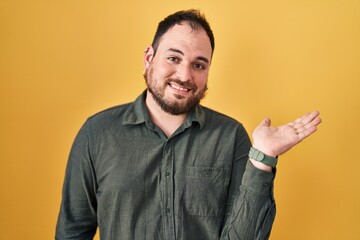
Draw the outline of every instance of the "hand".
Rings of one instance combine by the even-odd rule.
[[[290,123],[277,127],[271,127],[271,120],[268,118],[264,119],[259,126],[257,126],[252,135],[253,137],[253,147],[257,149],[270,156],[275,157],[284,153],[307,137],[314,133],[317,129],[317,126],[321,123],[321,119],[318,111],[314,111],[303,116]]]

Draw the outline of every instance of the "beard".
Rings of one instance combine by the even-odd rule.
[[[195,106],[199,104],[201,100],[205,97],[205,94],[207,90],[207,85],[205,85],[203,89],[198,90],[198,88],[193,84],[188,82],[184,82],[178,79],[170,78],[165,79],[162,83],[157,83],[156,79],[153,78],[153,70],[151,66],[144,73],[144,77],[146,81],[148,91],[149,91],[155,101],[160,107],[163,111],[169,114],[173,115],[177,115],[186,114],[193,110]],[[193,93],[187,100],[183,95],[177,94],[173,94],[178,100],[165,99],[165,90],[168,86],[171,81],[179,85],[190,89]]]

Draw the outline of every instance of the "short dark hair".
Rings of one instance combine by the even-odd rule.
[[[184,22],[187,22],[193,30],[198,30],[201,28],[205,31],[210,40],[210,42],[212,49],[212,54],[214,51],[215,44],[214,40],[214,36],[209,24],[203,14],[201,14],[199,10],[192,9],[186,10],[176,12],[168,16],[158,24],[158,27],[153,40],[152,44],[155,54],[160,42],[160,38],[171,28],[177,24],[180,24]]]

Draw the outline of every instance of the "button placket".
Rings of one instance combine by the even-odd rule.
[[[163,176],[162,180],[164,204],[163,207],[165,215],[164,218],[164,222],[166,231],[166,235],[170,238],[173,238],[175,235],[175,223],[173,211],[174,203],[174,180],[171,176],[173,175],[173,148],[171,139],[168,139],[164,145],[163,151],[162,168],[161,173],[162,171]]]

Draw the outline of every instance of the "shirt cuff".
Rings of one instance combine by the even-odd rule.
[[[273,184],[275,176],[276,170],[274,167],[273,172],[269,172],[261,170],[257,168],[249,161],[248,160],[246,167],[246,169],[244,173],[242,182],[242,186],[254,193],[259,195],[266,196],[273,195]]]

